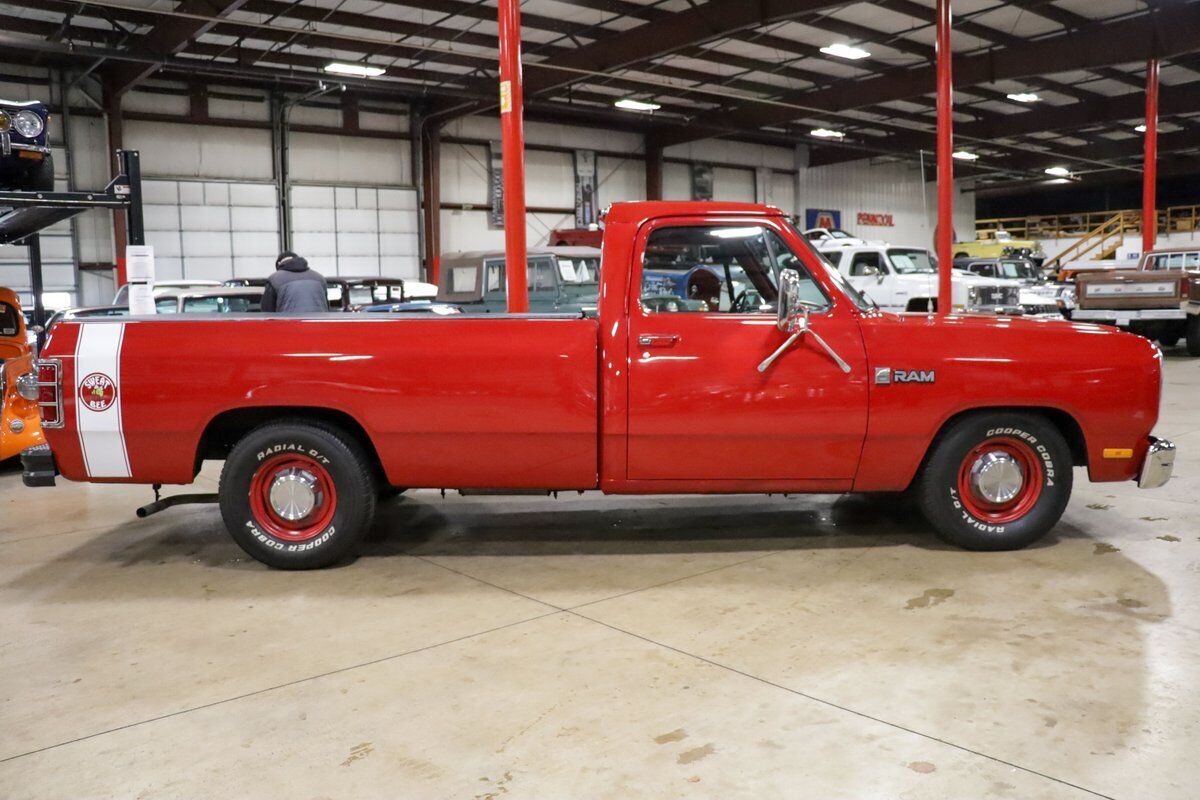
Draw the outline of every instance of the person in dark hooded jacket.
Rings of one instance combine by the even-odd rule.
[[[268,279],[261,301],[262,312],[295,313],[325,312],[329,310],[325,278],[321,274],[309,268],[306,260],[293,252],[287,251],[280,254],[276,262],[276,271]]]

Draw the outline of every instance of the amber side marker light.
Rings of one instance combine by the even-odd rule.
[[[1105,448],[1103,451],[1103,458],[1108,459],[1129,459],[1133,457],[1133,448]]]

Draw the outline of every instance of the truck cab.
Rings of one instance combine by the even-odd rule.
[[[854,287],[874,300],[883,310],[895,312],[928,312],[936,309],[938,287],[937,260],[933,253],[926,249],[917,247],[901,247],[884,244],[819,246],[821,253],[835,265]],[[952,299],[954,311],[1017,314],[1022,313],[1019,282],[985,277],[956,270],[952,277]]]
[[[1189,355],[1200,356],[1200,305],[1193,300],[1196,284],[1200,279],[1200,246],[1150,250],[1141,256],[1136,269],[1115,269],[1076,275],[1076,307],[1072,312],[1073,319],[1113,324],[1157,341],[1168,348],[1185,338]]]
[[[595,309],[597,304],[601,250],[593,247],[563,246],[528,250],[526,272],[530,312],[574,312]],[[507,311],[506,257],[504,251],[470,251],[444,254],[441,259],[441,278],[437,294],[437,301],[461,306],[466,313],[502,313]]]

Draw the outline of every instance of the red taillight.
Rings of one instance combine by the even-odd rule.
[[[47,428],[62,427],[62,404],[60,363],[56,360],[47,359],[37,361],[38,395],[38,404],[42,425]]]

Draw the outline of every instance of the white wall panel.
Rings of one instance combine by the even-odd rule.
[[[713,199],[723,201],[754,202],[756,197],[755,186],[755,172],[747,169],[733,169],[722,167],[715,167],[713,171]]]
[[[870,239],[884,240],[899,245],[932,248],[936,215],[936,184],[923,184],[918,166],[895,162],[878,164],[862,160],[803,170],[800,177],[800,196],[796,202],[798,216],[802,225],[806,208],[840,210],[842,219],[842,227],[853,234]],[[963,184],[959,183],[955,195],[955,229],[959,238],[973,238],[975,206],[974,192],[963,190]],[[858,212],[893,214],[894,227],[858,225]]]
[[[711,162],[731,164],[743,164],[751,167],[766,166],[782,169],[792,169],[794,157],[791,149],[744,143],[732,143],[721,140],[708,139],[665,148],[663,156],[701,162]]]
[[[128,120],[125,124],[125,147],[140,150],[143,175],[149,177],[166,177],[241,180],[270,180],[272,176],[272,149],[270,131],[264,130]]]
[[[602,156],[597,159],[598,188],[597,193],[600,208],[604,208],[612,203],[645,199],[645,165],[641,159],[620,159]]]
[[[291,181],[301,182],[358,184],[376,186],[395,186],[412,185],[412,175],[409,162],[410,146],[406,140],[293,132],[290,137],[289,157]]]
[[[291,188],[293,249],[308,260],[314,269],[328,275],[380,275],[415,278],[418,274],[418,246],[415,190],[353,186],[319,186],[299,185]]]
[[[147,180],[143,182],[146,241],[155,248],[157,278],[161,280],[187,278],[224,280],[233,277],[251,277],[271,274],[279,248],[278,211],[274,204],[262,205],[267,197],[275,197],[274,186],[267,184],[252,185],[215,181]]]

